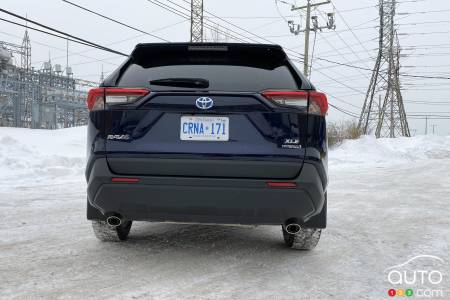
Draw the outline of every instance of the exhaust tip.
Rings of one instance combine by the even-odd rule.
[[[120,217],[116,216],[109,216],[106,220],[106,221],[109,226],[116,227],[121,225],[122,223],[122,219]]]
[[[295,223],[292,223],[285,226],[285,228],[286,232],[290,234],[297,234],[301,229],[300,225]]]
[[[301,224],[301,222],[299,219],[295,218],[290,218],[286,220],[283,225],[286,232],[290,234],[296,234],[300,232],[301,230],[301,226],[298,224]]]

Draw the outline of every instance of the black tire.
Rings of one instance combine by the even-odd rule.
[[[108,241],[113,242],[117,242],[126,240],[130,231],[132,225],[132,221],[126,221],[119,226],[114,227],[107,224],[106,221],[92,220],[92,225],[95,236],[100,240],[106,242]]]
[[[319,241],[321,233],[321,229],[317,228],[301,228],[297,234],[289,234],[282,225],[282,230],[285,243],[288,247],[292,249],[303,250],[310,250],[314,249],[317,245]]]

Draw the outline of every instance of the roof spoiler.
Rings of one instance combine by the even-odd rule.
[[[154,67],[168,65],[193,64],[211,64],[238,65],[263,68],[266,69],[273,69],[286,63],[287,57],[282,47],[278,45],[260,44],[228,43],[149,43],[147,44],[138,44],[133,51],[130,58],[132,62],[140,65],[144,67]]]

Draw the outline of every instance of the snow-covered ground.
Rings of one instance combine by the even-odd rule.
[[[385,269],[415,256],[425,254],[438,256],[446,262],[443,271],[446,277],[440,288],[449,289],[450,257],[450,137],[425,136],[392,140],[367,137],[354,141],[348,141],[330,153],[329,221],[318,247],[310,253],[285,249],[279,227],[262,226],[255,228],[240,227],[134,223],[128,242],[122,243],[102,243],[96,240],[85,217],[85,184],[84,179],[85,127],[53,131],[0,128],[0,298],[9,299],[291,299],[387,299],[387,289],[394,287],[387,282]]]

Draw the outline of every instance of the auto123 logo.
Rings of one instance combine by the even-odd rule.
[[[448,299],[449,291],[449,282],[447,277],[443,270],[447,266],[444,260],[436,256],[430,255],[419,255],[410,259],[403,263],[385,269],[386,278],[390,285],[387,292],[388,296],[393,297],[413,297],[429,299]]]

